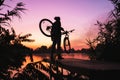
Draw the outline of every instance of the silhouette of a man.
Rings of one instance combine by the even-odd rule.
[[[57,45],[57,51],[58,59],[62,59],[61,52],[61,31],[65,31],[64,30],[61,26],[60,17],[54,17],[55,21],[52,26],[51,33],[52,47],[52,52],[51,59],[53,59],[53,53],[55,52],[56,48]]]

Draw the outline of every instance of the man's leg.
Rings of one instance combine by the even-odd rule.
[[[58,59],[63,59],[61,55],[61,37],[57,43],[57,49]]]
[[[55,49],[56,42],[54,40],[52,44],[51,56],[51,60],[54,60],[54,55],[55,51],[56,47]]]

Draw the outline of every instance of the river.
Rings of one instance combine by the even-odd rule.
[[[62,57],[65,59],[68,58],[81,59],[85,60],[89,60],[89,59],[88,55],[79,53],[72,53],[68,54],[66,53],[62,53]],[[35,62],[40,61],[45,58],[48,59],[50,58],[50,54],[46,53],[47,54],[33,54],[33,61]],[[28,56],[26,56],[25,60],[26,58],[26,62],[23,62],[22,68],[23,68],[29,63],[31,63],[30,57]]]
[[[72,53],[68,54],[66,53],[62,53],[62,57],[65,58],[63,59],[70,58],[74,59],[72,58],[77,59],[89,60],[89,59],[88,55],[77,53]],[[45,53],[47,54],[33,54],[32,58],[33,56],[33,62],[35,62],[42,61],[44,58],[49,59],[50,58],[50,54],[49,54]],[[26,56],[25,58],[26,60],[27,61],[23,62],[23,64],[19,70],[19,71],[13,70],[11,76],[12,77],[17,73],[20,71],[20,72],[24,69],[22,68],[25,68],[27,64],[31,63],[30,56]],[[67,74],[66,70],[65,72],[64,70],[64,74]]]
[[[62,57],[66,59],[67,58],[69,58],[74,59],[72,58],[76,59],[89,60],[90,60],[89,56],[84,54],[78,53],[72,53],[68,54],[64,53],[63,52]],[[73,78],[74,78],[75,75],[77,75],[77,77],[78,79],[79,77],[84,80],[89,80],[91,77],[92,79],[91,74],[90,76],[84,75],[78,75],[77,74],[71,75],[70,72],[67,70],[63,69],[63,70],[59,67],[57,68],[60,70],[62,70],[60,71],[64,74],[62,75],[66,75],[70,74],[69,76]],[[33,56],[33,60],[34,60],[32,64],[39,63],[38,61],[41,61],[45,58],[49,59],[50,58],[50,54],[34,54]],[[43,69],[39,66],[41,65],[37,65],[37,68],[35,65],[35,67],[50,78],[50,74],[48,72],[49,70],[44,69],[47,71],[43,71],[40,69]],[[27,62],[23,62],[22,68],[25,68],[27,64],[31,63],[30,57],[28,56],[25,57],[26,61]],[[103,73],[103,76],[100,72],[100,76],[98,73],[97,76],[97,77],[93,75],[92,76],[94,76],[95,79],[93,80],[98,79],[99,79],[99,80],[105,77]],[[119,75],[115,72],[116,73],[113,77],[113,73],[112,75],[113,71],[111,74],[112,76],[110,77],[115,78],[119,76],[116,76],[116,74]],[[107,80],[108,77],[110,80],[112,79],[110,79],[108,74],[106,74],[106,79],[104,80]],[[109,64],[108,68],[107,70],[113,66],[114,65]],[[44,64],[42,65],[47,64],[48,68],[50,65],[50,64],[45,62],[46,63],[42,63]],[[108,64],[107,62],[107,65],[106,65],[102,63],[102,67],[105,66],[107,66]],[[117,70],[116,69],[116,68],[113,67],[113,69]],[[105,67],[103,68],[101,69],[103,69],[107,68]],[[53,66],[52,70],[55,71],[53,70],[54,68]],[[65,78],[64,76],[65,80],[68,80]],[[93,67],[93,62],[92,65]],[[69,78],[68,76],[67,78]],[[54,80],[53,78],[52,80]],[[100,63],[101,65],[101,62]]]

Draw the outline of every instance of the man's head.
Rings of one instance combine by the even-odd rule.
[[[53,18],[56,20],[57,21],[61,20],[60,19],[60,17],[57,16]]]

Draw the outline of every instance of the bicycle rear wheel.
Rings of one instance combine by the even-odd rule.
[[[51,33],[52,25],[53,24],[52,21],[51,21],[48,19],[42,19],[39,23],[39,28],[40,30],[45,36],[50,37],[51,37]]]
[[[65,36],[64,41],[63,45],[64,43],[63,47],[64,45],[64,50],[66,53],[70,53],[71,47],[70,42],[68,37],[66,37]]]

